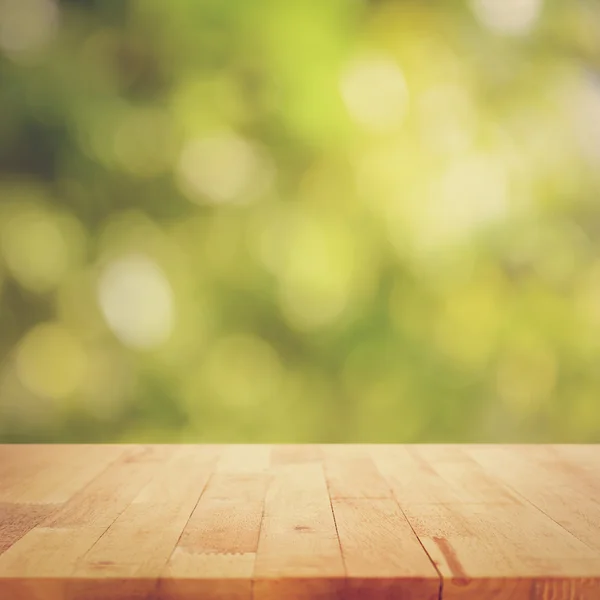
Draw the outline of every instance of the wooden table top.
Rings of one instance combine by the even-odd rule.
[[[344,446],[0,445],[0,599],[5,600],[310,600],[314,599],[483,600],[600,600],[600,446],[440,446],[350,445]]]

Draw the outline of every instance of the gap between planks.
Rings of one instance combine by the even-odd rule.
[[[563,449],[480,446],[248,446],[200,447],[205,456],[190,488],[167,465],[195,465],[196,447],[129,446],[44,521],[36,525],[14,545],[33,551],[38,541],[50,548],[60,548],[70,529],[87,526],[79,546],[69,549],[77,563],[74,570],[98,583],[97,565],[134,579],[127,594],[153,590],[166,600],[194,598],[203,581],[177,582],[177,573],[224,572],[232,577],[207,579],[206,598],[216,598],[218,583],[227,597],[262,600],[282,597],[309,598],[314,592],[342,598],[387,597],[392,593],[404,598],[477,599],[491,593],[496,598],[597,600],[600,596],[598,557],[600,546],[600,503],[592,499],[600,489],[597,453],[585,447]],[[120,549],[117,543],[126,534],[134,537],[152,525],[155,512],[161,515],[167,529],[158,552],[141,533],[141,564],[127,565],[129,557],[123,554],[123,572],[107,564]],[[58,499],[63,491],[52,489],[51,482],[64,480],[69,469],[60,464],[54,473],[45,473],[33,488],[20,491],[14,480],[5,493],[38,500]],[[217,532],[236,504],[226,500],[233,493],[243,500],[243,519],[235,521],[234,539],[228,540]],[[285,552],[297,561],[314,581],[285,575]],[[304,550],[295,556],[293,547],[286,550],[287,532]],[[201,533],[214,532],[215,548],[205,546]],[[544,478],[551,478],[565,494],[558,494],[544,485]],[[78,591],[77,600],[99,593],[88,586]],[[373,549],[376,559],[360,556],[365,547]],[[329,580],[316,576],[324,564]],[[118,597],[114,585],[102,589]],[[323,552],[315,558],[309,551],[314,547]],[[550,545],[543,551],[536,550],[536,543]],[[485,537],[472,536],[475,525]],[[6,562],[0,553],[0,574]],[[116,497],[106,493],[116,485]]]

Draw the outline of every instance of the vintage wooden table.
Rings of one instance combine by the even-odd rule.
[[[352,446],[254,446],[0,445],[0,600],[131,600],[135,599],[186,600],[388,599],[418,600],[600,600],[600,446]]]

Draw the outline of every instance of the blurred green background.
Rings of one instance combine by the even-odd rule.
[[[600,2],[568,0],[379,1],[355,0],[0,0],[0,441],[375,442],[600,442]]]

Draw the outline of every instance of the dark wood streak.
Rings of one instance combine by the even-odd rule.
[[[52,504],[29,504],[25,505],[6,503],[0,503],[0,554],[7,550],[8,548],[45,519],[54,513],[60,505]]]
[[[470,581],[470,579],[464,570],[454,550],[448,541],[444,538],[434,537],[433,540],[442,553],[453,576],[455,584],[459,586],[466,586]]]

